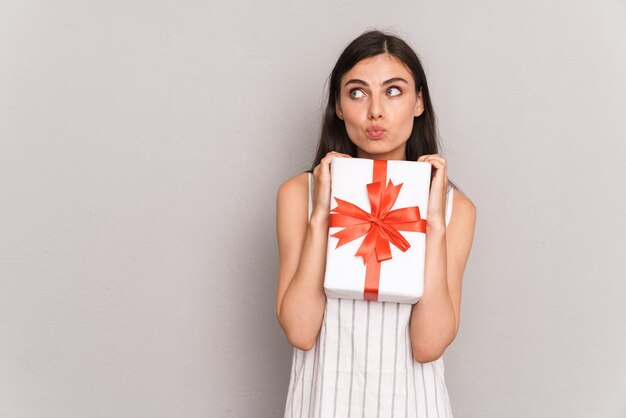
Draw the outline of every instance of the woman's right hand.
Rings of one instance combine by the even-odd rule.
[[[329,151],[326,155],[314,169],[313,171],[314,183],[314,190],[313,207],[311,219],[327,224],[330,211],[331,177],[330,174],[330,164],[334,158],[351,158],[349,154],[344,154],[333,151]]]

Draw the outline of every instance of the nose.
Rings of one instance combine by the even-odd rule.
[[[381,100],[374,96],[373,96],[370,102],[369,113],[369,119],[375,120],[381,118],[383,114],[383,112]]]

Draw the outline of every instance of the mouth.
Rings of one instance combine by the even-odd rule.
[[[366,133],[368,137],[375,140],[380,139],[382,138],[386,131],[385,129],[379,126],[374,126],[367,128]]]

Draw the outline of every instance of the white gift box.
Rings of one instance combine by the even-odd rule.
[[[426,237],[425,230],[431,174],[431,164],[423,162],[392,160],[387,161],[356,158],[345,158],[335,157],[331,163],[331,224],[329,231],[324,288],[328,298],[340,298],[376,300],[380,302],[416,303],[423,294],[424,284],[424,270]],[[366,233],[358,237],[352,236],[340,244],[339,238],[332,235],[346,229],[353,223],[362,223],[362,230],[379,231],[379,222],[387,223],[399,233],[410,246],[405,252],[392,243],[389,243],[391,258],[378,261],[377,254],[384,253],[370,251],[370,263],[365,263],[364,257],[356,255],[366,237]],[[404,213],[411,210],[414,215],[419,208],[418,222],[413,214],[411,225],[419,225],[420,232],[403,230],[403,225],[389,221],[390,217],[378,212],[377,216],[372,216],[371,195],[378,196],[378,193],[368,193],[368,184],[372,183],[372,191],[384,184],[383,191],[390,182],[395,186],[401,185],[397,198],[391,207],[391,211],[403,208],[414,208],[394,213]],[[332,214],[351,205],[356,205],[370,216],[370,220],[348,216],[349,221],[335,222]],[[365,292],[366,274],[377,277],[377,293]],[[368,241],[375,241],[377,235],[384,239],[394,234],[373,232]],[[382,182],[373,183],[376,164],[377,179]],[[385,225],[383,231],[389,231],[389,226]],[[380,268],[379,275],[374,271]],[[343,226],[333,226],[338,223]]]

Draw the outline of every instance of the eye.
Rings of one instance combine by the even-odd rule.
[[[358,98],[363,97],[363,93],[364,94],[361,89],[354,89],[349,92],[349,96],[352,98]]]
[[[395,87],[391,87],[386,91],[389,92],[394,92],[395,90],[395,93],[391,93],[390,96],[396,96],[400,94],[401,94],[401,90],[399,88]]]

